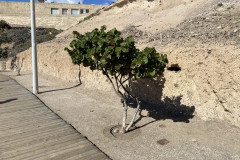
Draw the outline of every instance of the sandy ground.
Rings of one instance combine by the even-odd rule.
[[[196,116],[183,121],[178,121],[172,117],[164,118],[157,120],[147,116],[143,110],[143,117],[135,124],[138,128],[125,135],[115,137],[109,133],[110,126],[120,123],[122,118],[122,107],[120,101],[116,96],[100,90],[91,90],[87,89],[83,86],[76,83],[67,83],[53,77],[41,74],[39,77],[39,93],[37,96],[51,109],[74,127],[114,160],[128,160],[139,159],[143,160],[170,159],[216,159],[220,160],[233,159],[235,160],[240,159],[240,128],[233,126],[227,122],[207,121],[203,121]],[[0,72],[12,77],[19,83],[31,91],[32,90],[31,77],[31,73],[27,72],[18,77],[15,72]],[[133,113],[133,109],[129,109],[129,115]]]

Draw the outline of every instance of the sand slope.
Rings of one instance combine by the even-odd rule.
[[[71,28],[58,35],[54,40],[38,45],[38,57],[39,71],[68,81],[78,81],[78,67],[73,65],[70,58],[64,50],[69,44],[72,39],[72,31],[76,30],[82,33],[90,31],[103,25],[107,25],[109,29],[115,27],[120,30],[124,30],[124,35],[133,34],[136,38],[138,47],[142,49],[147,46],[155,46],[159,52],[164,52],[168,54],[170,64],[178,64],[182,68],[181,72],[176,72],[166,71],[164,83],[159,81],[139,81],[135,83],[135,87],[136,91],[143,100],[151,104],[166,104],[165,109],[176,110],[181,113],[192,107],[194,108],[194,114],[205,120],[226,120],[235,125],[240,126],[240,113],[238,97],[239,97],[239,54],[240,49],[237,43],[239,35],[239,26],[230,24],[239,24],[238,15],[240,9],[239,4],[231,3],[229,1],[222,6],[217,6],[220,0],[166,0],[150,1],[132,0],[116,2],[104,10],[97,16]],[[98,72],[94,72],[82,67],[82,80],[83,84],[86,88],[103,90],[107,92],[111,92],[111,85],[104,81],[107,79]],[[19,54],[19,57],[24,58],[23,70],[31,70],[31,49]],[[223,24],[224,28],[222,39],[215,38],[218,34],[218,27]],[[205,37],[205,41],[199,36],[202,30],[206,30]],[[200,23],[192,21],[199,16],[204,20]],[[217,15],[226,16],[224,19],[216,19],[212,21]],[[167,33],[176,33],[177,37]],[[217,20],[221,24],[214,25]],[[135,26],[134,30],[130,30],[131,26]],[[233,22],[231,17],[236,17]],[[183,104],[187,107],[180,108]],[[192,28],[187,26],[190,26],[194,24]],[[171,98],[170,102],[166,101]],[[225,21],[230,19],[232,21]]]

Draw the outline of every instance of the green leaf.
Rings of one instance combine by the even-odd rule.
[[[134,42],[134,38],[131,36],[129,38],[128,36],[126,40],[129,44],[130,43]]]
[[[154,77],[156,73],[156,71],[154,70],[152,71],[148,74],[152,77]]]
[[[80,32],[74,31],[73,31],[73,35],[75,39],[76,38],[81,35],[78,33]]]
[[[139,72],[136,74],[136,78],[138,79],[142,77],[141,76]]]
[[[128,53],[129,51],[129,49],[125,48],[124,48],[121,50],[125,53]]]
[[[114,66],[115,71],[116,70],[119,70],[121,67],[121,65],[118,65]]]
[[[105,58],[101,58],[100,61],[101,63],[105,64],[106,63],[106,59]]]
[[[124,47],[128,44],[126,42],[122,42],[121,45],[123,47]]]
[[[102,25],[104,26],[101,26],[101,30],[102,32],[106,30],[106,25]]]
[[[143,57],[143,61],[145,65],[146,64],[148,63],[148,59],[145,55],[145,57]]]

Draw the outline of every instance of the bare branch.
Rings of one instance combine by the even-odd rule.
[[[129,74],[129,87],[128,85],[130,92],[132,92],[132,76],[133,75]]]
[[[79,79],[79,83],[82,84],[81,77],[81,68],[79,64],[79,72],[78,77]]]
[[[115,81],[118,91],[119,91],[119,88],[118,79],[116,75],[114,75]]]
[[[126,133],[126,125],[127,113],[128,107],[126,103],[126,102],[125,98],[123,102],[124,107],[123,118],[122,128],[121,133]]]
[[[116,75],[117,78],[122,74],[118,73],[120,74]]]
[[[122,82],[122,79],[121,81],[123,84],[129,80],[129,77]]]
[[[127,89],[122,82],[118,82],[122,85],[121,86],[125,92],[133,98],[136,98],[134,94],[130,91],[127,90]]]
[[[132,119],[130,123],[126,129],[126,133],[130,128],[130,126],[131,128],[135,120],[137,114],[140,108],[140,103],[137,97],[136,99],[137,103],[137,107],[134,114]]]
[[[118,96],[122,99],[124,99],[124,96],[121,95],[121,93],[119,93],[114,84],[112,80],[109,75],[105,72],[105,74],[109,81],[111,82],[113,89]]]

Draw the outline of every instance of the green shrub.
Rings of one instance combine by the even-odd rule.
[[[7,58],[8,56],[8,47],[5,47],[3,50],[0,46],[0,60],[3,60]]]
[[[0,22],[0,28],[5,29],[11,29],[11,27],[6,21],[2,20]]]
[[[167,55],[163,55],[156,52],[155,48],[146,48],[142,51],[141,51],[135,47],[134,37],[128,37],[125,39],[121,37],[121,33],[115,29],[106,32],[106,26],[102,26],[100,30],[95,28],[92,32],[88,32],[83,35],[74,30],[73,34],[75,38],[70,44],[70,48],[64,48],[68,52],[72,59],[73,64],[81,65],[81,63],[84,67],[88,67],[92,70],[100,70],[108,79],[111,83],[114,89],[117,94],[122,100],[124,107],[124,114],[122,130],[123,133],[127,132],[133,123],[140,106],[140,102],[139,100],[132,91],[131,86],[132,81],[138,79],[143,78],[147,78],[152,79],[162,74],[168,62]],[[132,120],[128,127],[126,127],[126,116],[128,105],[127,107],[126,99],[130,97],[134,98],[138,105],[136,112],[134,115]]]

